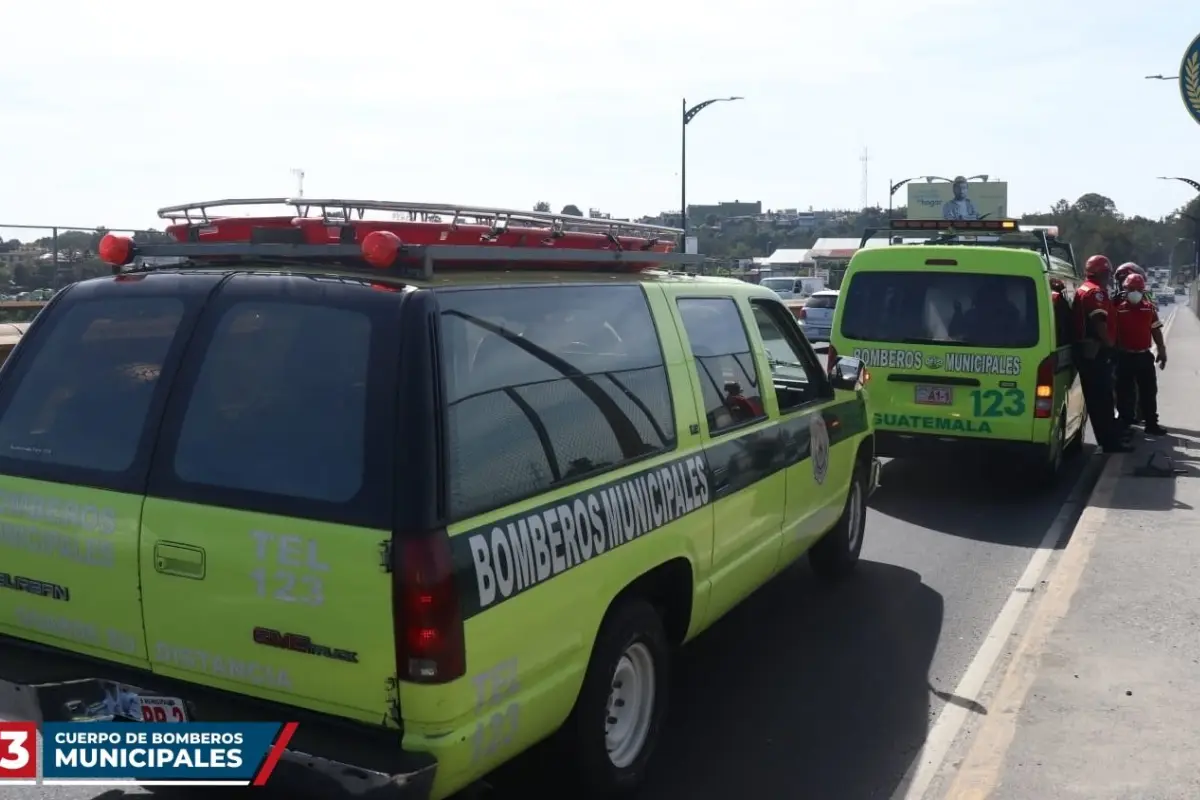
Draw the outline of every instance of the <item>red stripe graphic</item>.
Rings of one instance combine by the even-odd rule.
[[[283,728],[267,755],[265,760],[253,781],[253,786],[264,786],[277,765],[279,760],[298,727],[298,722],[289,722],[284,724]]]

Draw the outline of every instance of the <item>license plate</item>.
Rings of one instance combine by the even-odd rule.
[[[951,387],[921,385],[915,386],[915,401],[917,404],[932,405],[952,405],[953,401],[953,393]]]
[[[156,723],[181,723],[187,721],[186,707],[181,699],[169,697],[153,696],[139,696],[134,703],[136,711],[142,721]]]

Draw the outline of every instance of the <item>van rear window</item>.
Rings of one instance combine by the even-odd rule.
[[[854,275],[844,294],[840,334],[849,339],[859,341],[923,344],[953,343],[960,346],[990,348],[1023,348],[1035,346],[1039,339],[1037,283],[1030,277],[989,274],[910,271],[888,272],[865,272]]]

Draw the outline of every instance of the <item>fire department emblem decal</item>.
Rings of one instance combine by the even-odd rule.
[[[810,419],[809,429],[810,439],[810,448],[814,481],[819,485],[823,484],[826,478],[829,464],[830,441],[826,424],[822,414],[816,413]]]

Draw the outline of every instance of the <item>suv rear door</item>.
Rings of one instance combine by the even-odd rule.
[[[157,673],[375,723],[393,718],[390,686],[395,674],[391,581],[383,560],[392,529],[400,296],[346,280],[238,274],[225,281],[200,318],[165,412],[142,521],[141,576],[149,657]]]
[[[848,349],[840,354],[861,357],[872,367],[871,405],[878,425],[903,432],[1025,440],[1031,436],[1037,372],[1040,356],[1052,350],[1039,344],[1051,341],[1048,294],[1034,277],[1003,271],[1003,259],[1019,255],[1000,250],[953,254],[972,259],[972,272],[958,269],[958,259],[927,258],[923,253],[911,268],[906,261],[895,269],[853,271],[841,293],[838,335]]]
[[[43,311],[0,372],[0,633],[144,668],[147,658],[139,593],[138,532],[154,436],[169,387],[190,328],[215,279],[199,276],[186,283],[130,278],[93,281],[66,289]]]

